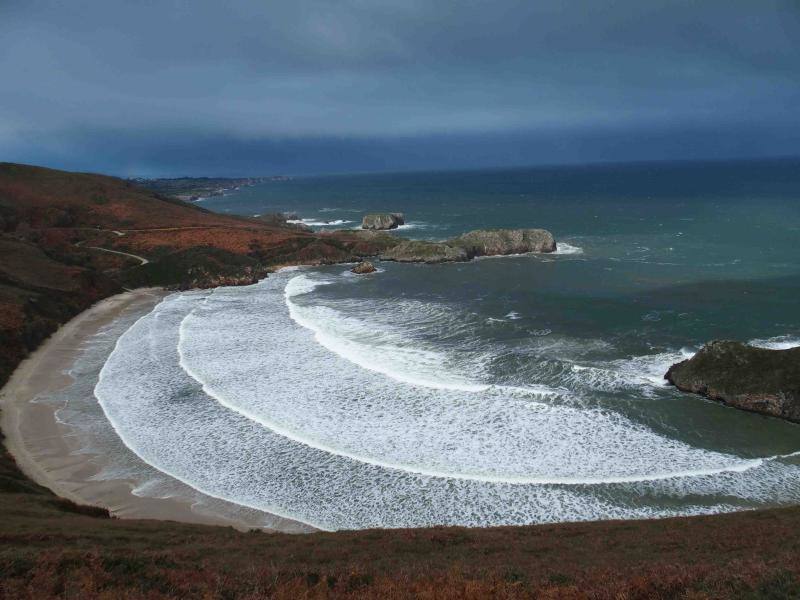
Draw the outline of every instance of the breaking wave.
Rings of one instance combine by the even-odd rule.
[[[287,220],[287,223],[297,224],[301,224],[313,227],[319,227],[336,226],[353,223],[355,221],[349,220],[339,219],[327,221],[323,221],[318,219],[303,218],[305,219],[297,219]]]
[[[583,254],[584,252],[583,248],[569,244],[568,242],[558,241],[556,245],[556,251],[552,254],[562,255],[566,255]]]
[[[751,345],[768,349],[779,350],[789,349],[797,347],[800,347],[800,336],[784,335],[765,339],[754,339],[747,342]]]

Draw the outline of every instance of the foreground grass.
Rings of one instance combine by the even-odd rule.
[[[0,596],[7,598],[410,598],[800,598],[800,509],[794,508],[692,518],[481,529],[443,528],[326,533],[292,535],[257,532],[245,533],[226,528],[151,521],[109,519],[102,510],[77,507],[29,484],[17,489],[4,478],[6,491],[0,495]]]

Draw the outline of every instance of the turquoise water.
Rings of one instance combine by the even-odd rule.
[[[489,227],[544,227],[555,233],[558,253],[484,259],[462,264],[420,265],[381,263],[377,274],[357,277],[344,265],[281,272],[254,286],[175,294],[126,332],[107,361],[95,393],[123,442],[151,466],[213,496],[327,529],[448,524],[483,525],[694,514],[799,503],[800,431],[797,425],[737,411],[666,386],[662,377],[671,364],[688,357],[710,339],[736,339],[774,348],[800,345],[800,162],[644,165],[478,172],[326,177],[267,183],[202,203],[213,210],[244,214],[289,211],[319,228],[356,227],[363,212],[404,211],[408,225],[395,234],[441,240],[470,229]]]

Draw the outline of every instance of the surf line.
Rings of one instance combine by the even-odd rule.
[[[94,388],[93,393],[105,416],[117,436],[127,448],[146,464],[163,474],[176,480],[209,497],[241,506],[289,520],[301,523],[322,531],[335,531],[335,528],[316,523],[288,512],[282,508],[271,506],[260,506],[250,503],[231,499],[210,491],[182,476],[147,460],[124,435],[118,424],[111,416],[102,402],[98,389],[103,379],[108,359],[98,374],[98,381]],[[120,342],[127,332],[132,330],[137,324],[154,313],[159,307],[173,297],[172,295],[165,298],[149,313],[139,318],[129,329],[118,338],[109,357],[118,349]],[[179,298],[183,298],[184,294],[179,294]]]
[[[185,331],[186,323],[194,313],[194,308],[180,321],[177,352],[181,369],[200,386],[205,394],[227,409],[251,421],[258,423],[276,434],[313,449],[360,463],[426,477],[465,480],[489,483],[519,485],[592,485],[645,482],[690,477],[697,477],[729,472],[744,472],[760,466],[764,463],[764,459],[751,459],[724,467],[645,475],[635,475],[597,478],[585,477],[545,477],[517,476],[513,477],[478,473],[461,473],[428,469],[417,465],[381,460],[347,451],[301,434],[275,421],[264,417],[232,403],[206,382],[187,362],[180,343],[186,338]]]
[[[453,381],[444,383],[418,377],[407,377],[386,368],[382,368],[364,361],[358,354],[346,350],[336,343],[334,337],[317,327],[311,322],[299,314],[298,307],[291,301],[293,297],[310,293],[320,286],[332,284],[331,280],[312,280],[303,275],[292,279],[287,283],[284,292],[284,299],[290,318],[302,328],[313,332],[316,342],[334,354],[364,369],[378,373],[405,384],[439,390],[452,390],[471,393],[478,393],[496,389],[513,394],[548,396],[558,396],[569,392],[562,388],[551,388],[543,386],[512,386]],[[539,401],[528,400],[520,404],[527,408],[536,405],[543,408],[548,405]]]

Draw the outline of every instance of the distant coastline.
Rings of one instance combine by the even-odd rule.
[[[231,178],[188,177],[174,178],[134,178],[129,180],[137,185],[155,192],[189,202],[199,202],[209,198],[221,196],[233,191],[271,181],[276,182],[291,181],[290,177],[279,175],[265,177]]]

